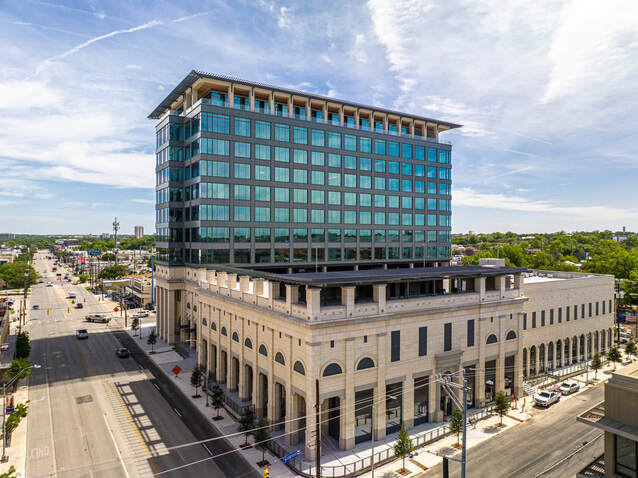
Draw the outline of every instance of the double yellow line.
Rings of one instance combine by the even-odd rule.
[[[152,468],[155,475],[159,475],[159,471],[151,453],[142,436],[138,428],[135,424],[124,402],[111,383],[98,373],[85,356],[76,340],[75,345],[87,368],[106,385],[117,398],[122,409],[126,415],[127,419],[137,435],[138,439],[145,451]],[[122,466],[126,466],[124,462]]]

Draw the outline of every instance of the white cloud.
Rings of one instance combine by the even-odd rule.
[[[365,45],[366,41],[366,38],[364,34],[359,33],[355,35],[354,47],[350,50],[349,54],[354,58],[356,62],[363,64],[368,62]]]
[[[10,110],[14,112],[18,110],[40,109],[56,107],[61,105],[61,101],[59,95],[50,87],[45,82],[31,81],[8,81],[0,84],[0,110]]]
[[[135,198],[130,200],[132,201],[132,202],[144,204],[155,204],[155,200],[149,199],[143,199]]]
[[[283,29],[285,28],[289,28],[291,25],[291,21],[289,16],[290,8],[281,6],[279,10],[278,19],[278,26]]]
[[[126,65],[126,68],[130,70],[142,70],[142,67],[139,65],[133,64],[130,64]]]

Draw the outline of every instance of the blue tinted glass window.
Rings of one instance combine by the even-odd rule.
[[[315,185],[323,185],[325,181],[324,172],[320,171],[312,171],[311,174],[311,183]]]
[[[328,156],[328,165],[329,167],[340,168],[341,166],[341,156],[338,154],[333,153],[329,153]]]
[[[356,175],[348,174],[344,174],[344,186],[346,187],[355,188],[357,187],[356,182]]]
[[[447,168],[439,168],[439,179],[451,180],[451,169]]]
[[[324,204],[325,202],[325,195],[324,191],[320,190],[312,190],[311,195],[311,200],[312,204]]]
[[[250,212],[251,208],[248,206],[235,206],[234,209],[234,220],[237,221],[250,221]]]
[[[402,163],[401,166],[401,170],[402,170],[401,174],[405,176],[411,176],[412,174],[412,164],[410,163]]]
[[[328,175],[328,185],[331,186],[337,186],[337,187],[341,185],[341,174],[339,173],[335,173],[329,172]]]
[[[356,157],[352,156],[345,156],[343,157],[344,161],[344,168],[347,169],[356,169],[357,165],[356,161]]]
[[[270,187],[260,186],[256,186],[255,189],[255,200],[260,201],[270,201]]]
[[[344,137],[344,147],[343,149],[350,151],[356,151],[356,136],[352,135],[345,134]]]
[[[294,210],[293,208],[293,222],[298,223],[306,223],[308,218],[307,215],[307,210],[305,209],[299,209],[295,208]]]
[[[246,185],[235,185],[234,188],[234,199],[237,200],[250,200],[251,198],[250,190],[250,186]]]
[[[420,164],[416,164],[415,166],[414,164],[414,172],[415,176],[420,177],[424,177],[425,175],[425,166]]]
[[[424,160],[425,158],[425,150],[423,146],[415,146],[414,149],[414,159],[417,160]]]
[[[403,196],[402,198],[401,196],[401,207],[405,209],[411,209],[412,207],[412,198],[407,196]]]
[[[326,145],[330,148],[340,149],[341,147],[341,136],[339,133],[333,132],[328,132],[328,145]]]
[[[391,208],[399,208],[399,197],[397,196],[388,196],[388,207]]]
[[[314,223],[324,223],[324,211],[322,210],[313,210],[315,209],[311,210],[311,222]]]
[[[359,151],[362,152],[367,153],[371,153],[371,138],[364,137],[360,137],[359,140]]]
[[[305,170],[295,169],[293,172],[293,181],[294,183],[303,184],[307,184],[308,181],[307,176],[308,172]]]
[[[385,147],[385,141],[381,140],[375,140],[374,143],[374,153],[380,155],[384,155],[386,154]]]
[[[388,173],[392,174],[396,174],[398,175],[400,171],[400,163],[395,161],[389,161],[388,164]]]
[[[375,212],[374,215],[374,221],[375,225],[384,225],[385,223],[385,213],[383,212]]]
[[[234,166],[234,176],[235,178],[246,179],[250,179],[250,164],[235,163]]]
[[[274,139],[278,141],[287,142],[291,141],[290,140],[290,129],[288,125],[276,124],[275,125],[275,130]]]
[[[421,193],[425,193],[425,182],[423,181],[414,181],[414,192]]]
[[[401,154],[403,158],[408,159],[412,159],[412,145],[410,144],[402,144],[401,147]]]
[[[412,181],[410,180],[402,180],[401,183],[401,190],[405,192],[412,192]]]
[[[323,131],[315,129],[311,130],[311,143],[313,146],[324,147],[325,141],[325,136]]]
[[[387,189],[390,191],[399,191],[399,179],[388,178],[388,184]]]
[[[336,191],[329,191],[328,194],[328,204],[333,205],[340,205],[341,203],[341,193]]]
[[[437,176],[437,169],[436,167],[428,166],[427,171],[427,177],[430,178],[436,178]]]
[[[375,187],[375,189],[380,190],[385,190],[385,178],[383,177],[375,177],[374,181]]]
[[[255,168],[255,179],[260,180],[268,181],[271,179],[270,168],[269,166],[256,165]]]
[[[399,225],[399,217],[400,217],[399,213],[388,213],[388,224],[391,225]]]
[[[430,226],[436,226],[437,224],[437,216],[434,214],[428,214],[427,217],[427,225]],[[432,240],[436,241],[436,231],[428,231],[428,233],[430,232],[434,232],[434,239]]]
[[[293,202],[298,203],[303,203],[303,204],[307,203],[307,190],[303,189],[294,189],[293,192]]]
[[[255,137],[262,139],[271,139],[271,130],[269,122],[261,121],[255,121]]]
[[[357,204],[357,197],[356,193],[344,193],[344,205],[349,206],[356,206]]]
[[[359,158],[360,168],[360,170],[365,171],[371,171],[372,167],[371,165],[372,161],[370,158]]]
[[[251,136],[250,125],[250,120],[245,118],[234,117],[234,131],[235,135],[240,136],[245,136],[247,137]]]
[[[448,184],[443,183],[439,184],[439,194],[445,194],[450,195],[451,193],[451,184]]]
[[[288,148],[276,147],[274,152],[275,154],[275,161],[285,162],[289,162],[289,154],[290,150]]]
[[[343,220],[344,224],[356,224],[357,222],[357,212],[355,211],[351,211],[347,210],[343,212]]]
[[[307,151],[305,150],[299,150],[295,149],[293,155],[293,159],[294,163],[301,164],[307,164]]]
[[[360,176],[360,181],[359,179],[360,184],[360,188],[366,189],[370,189],[371,187],[371,179],[373,179],[369,176]]]
[[[359,202],[360,206],[369,207],[371,206],[372,196],[371,194],[361,193],[359,196]]]
[[[375,160],[375,172],[385,172],[385,161],[383,160]]]
[[[269,222],[270,220],[270,208],[268,207],[255,207],[255,216],[254,220],[258,222]],[[267,239],[264,241],[257,241],[260,242],[264,242],[268,241],[268,243],[270,239],[262,238],[260,236],[260,239]],[[258,238],[256,236],[256,242]]]
[[[255,144],[255,158],[257,159],[266,160],[270,160],[270,147],[266,145],[259,144]]]
[[[398,157],[399,155],[399,143],[391,141],[388,141],[388,146],[387,150],[388,152],[388,156],[394,157]],[[375,148],[376,150],[376,146],[375,144]]]
[[[371,223],[371,212],[365,211],[360,211],[359,216],[359,224],[366,225],[372,224]]]
[[[424,226],[425,224],[425,215],[423,214],[415,214],[414,217],[414,224],[417,226]],[[416,231],[415,233],[415,240],[419,240],[416,236],[418,235],[422,235],[424,231]],[[423,242],[423,239],[420,239],[421,242]]]
[[[317,166],[324,166],[325,160],[325,156],[323,152],[313,151],[311,153],[311,164]]]
[[[427,185],[427,193],[430,194],[436,194],[437,192],[437,184],[432,182],[428,182]]]
[[[374,199],[374,206],[377,207],[385,207],[386,204],[385,197],[384,195],[375,194]]]
[[[433,148],[427,148],[427,160],[431,162],[436,162],[437,160],[437,150]]]
[[[275,188],[274,195],[276,203],[277,202],[289,202],[290,199],[289,194],[289,189],[287,188]]]
[[[237,157],[246,158],[250,158],[250,143],[239,142],[235,142],[234,145],[234,156]]]
[[[275,181],[284,182],[289,182],[289,169],[287,168],[275,168]]]
[[[274,218],[275,222],[290,222],[290,212],[288,208],[275,208],[274,213]]]
[[[425,198],[421,197],[415,197],[414,200],[414,205],[415,209],[421,209],[421,210],[425,208]]]
[[[307,128],[299,127],[295,126],[293,129],[293,142],[297,144],[307,144],[308,142],[308,137]]]

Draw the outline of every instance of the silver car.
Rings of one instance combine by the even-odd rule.
[[[558,388],[559,392],[563,395],[569,395],[576,392],[580,389],[580,384],[576,382],[572,381],[566,381]]]

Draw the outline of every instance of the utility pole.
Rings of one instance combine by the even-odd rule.
[[[120,225],[118,221],[116,216],[115,219],[112,225],[113,225],[114,234],[115,242],[115,250],[114,248],[115,256],[115,265],[117,265],[117,234]]]
[[[316,475],[317,478],[321,478],[321,435],[320,412],[319,381],[320,380],[316,379],[316,431],[315,429],[316,437],[316,466],[317,470]]]
[[[459,410],[462,410],[463,414],[462,450],[461,467],[461,478],[466,478],[467,449],[466,445],[467,425],[467,393],[468,389],[467,382],[464,376],[464,370],[461,370],[461,376],[463,381],[462,385],[451,381],[450,377],[446,375],[438,375],[436,380],[441,382],[441,387],[449,396]],[[463,392],[463,403],[461,404],[458,399],[454,390],[451,389],[461,389]]]

